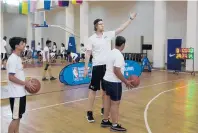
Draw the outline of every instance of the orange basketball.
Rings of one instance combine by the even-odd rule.
[[[140,80],[138,76],[132,75],[128,77],[128,80],[133,80],[132,85],[135,87],[139,86],[140,82]]]
[[[29,93],[34,94],[38,92],[40,90],[41,86],[40,81],[38,79],[32,78],[34,79],[30,79],[28,82],[28,83],[33,85],[35,89],[34,91],[29,88],[25,86],[25,88]]]

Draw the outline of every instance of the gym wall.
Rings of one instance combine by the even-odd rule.
[[[154,36],[154,2],[150,1],[137,1],[139,2],[131,1],[117,1],[111,2],[113,1],[106,2],[102,1],[104,2],[91,2],[90,4],[89,19],[89,34],[90,36],[93,32],[93,21],[97,18],[102,18],[104,21],[105,26],[105,30],[113,30],[117,28],[124,22],[128,19],[130,11],[134,11],[138,12],[137,17],[127,29],[120,34],[121,35],[125,37],[126,37],[127,41],[126,47],[123,52],[127,52],[136,53],[140,52],[140,36],[143,35],[144,37],[144,43],[147,44],[152,44],[153,46]],[[174,2],[168,1],[167,4],[167,39],[173,38],[179,38],[183,39],[183,44],[181,45],[185,45],[186,27],[186,20],[187,2],[183,1],[178,2]],[[148,57],[151,62],[152,62],[153,58],[153,53],[154,52],[150,51],[148,53]],[[166,50],[164,54],[164,55],[166,59]],[[166,46],[168,44],[165,44],[165,48]]]

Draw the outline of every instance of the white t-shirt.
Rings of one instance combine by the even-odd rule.
[[[53,51],[54,53],[57,49],[57,46],[55,45],[53,45]]]
[[[37,51],[41,51],[41,45],[37,45]]]
[[[46,61],[45,54],[46,51],[47,53],[47,57],[49,62],[50,53],[49,55],[49,48],[46,46],[45,45],[43,52],[43,61]]]
[[[76,59],[78,56],[79,55],[75,53],[71,53],[71,56],[73,60],[77,60]]]
[[[92,52],[93,60],[92,58],[93,66],[100,65],[104,65],[106,64],[106,60],[107,56],[111,50],[111,41],[115,36],[115,31],[107,31],[109,32],[104,32],[102,36],[101,37],[96,34],[93,34],[90,38],[89,36],[88,42],[86,46],[86,50],[91,50]]]
[[[86,50],[86,48],[85,47],[81,47],[80,49],[80,53],[83,54],[85,54]]]
[[[61,54],[65,54],[65,47],[61,46]]]
[[[8,57],[7,66],[7,75],[8,77],[9,73],[11,73],[15,74],[14,76],[19,79],[23,81],[25,81],[25,76],[24,72],[21,58],[14,53],[13,52],[9,58]],[[12,97],[22,97],[26,95],[26,93],[25,86],[20,85],[12,82],[8,80],[8,84],[9,96]]]
[[[104,80],[111,82],[120,82],[122,81],[118,78],[117,77],[114,72],[114,66],[117,67],[121,68],[122,75],[123,73],[124,75],[125,63],[124,58],[121,52],[117,49],[113,49],[112,51],[108,53],[108,55],[106,67],[106,74],[105,72]]]
[[[6,42],[3,38],[1,46],[1,53],[6,53],[6,48],[5,50]]]

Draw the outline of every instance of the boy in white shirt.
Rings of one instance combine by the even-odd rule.
[[[70,52],[69,50],[67,53],[68,61],[72,63],[76,63],[78,56],[78,54]],[[71,57],[71,61],[70,59]]]
[[[109,55],[107,59],[106,70],[105,75],[103,79],[104,79],[103,85],[106,91],[104,106],[104,119],[102,120],[101,125],[103,127],[107,127],[111,126],[111,130],[118,132],[122,132],[127,130],[118,124],[118,118],[119,106],[121,98],[122,92],[122,82],[125,83],[126,86],[130,88],[134,86],[132,86],[132,81],[125,79],[124,75],[125,63],[124,58],[121,52],[124,49],[126,40],[125,39],[124,37],[120,36],[119,35],[116,39],[116,41],[115,48],[107,55]],[[112,120],[112,123],[110,122],[108,117],[110,112]]]
[[[25,112],[26,108],[26,93],[25,86],[33,90],[35,89],[32,85],[25,81],[25,77],[23,68],[22,61],[20,55],[23,50],[24,50],[25,46],[24,39],[19,37],[14,37],[9,40],[9,43],[13,51],[9,58],[8,57],[7,66],[8,85],[9,95],[10,105],[12,113],[12,119],[13,119],[9,126],[8,131],[8,133],[18,133],[19,131],[19,126],[20,120]]]
[[[56,78],[52,76],[51,72],[50,57],[49,47],[51,46],[51,41],[49,40],[46,41],[46,46],[44,47],[43,54],[43,65],[44,71],[43,72],[43,76],[42,80],[44,81],[48,80],[46,77],[46,72],[48,71],[50,78],[50,80],[56,80]]]

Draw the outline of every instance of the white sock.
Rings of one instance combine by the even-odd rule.
[[[108,122],[108,120],[106,119],[102,120],[105,122]]]
[[[111,124],[115,127],[118,125],[116,124]]]
[[[2,69],[4,67],[2,64]]]

